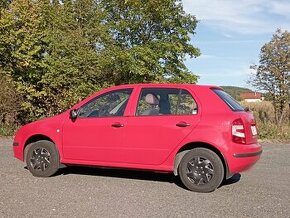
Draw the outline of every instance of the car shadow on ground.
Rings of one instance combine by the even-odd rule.
[[[241,178],[241,174],[240,173],[236,173],[238,174],[235,174],[230,178],[226,180],[222,183],[222,186],[225,186],[233,184],[239,182]]]
[[[106,168],[85,167],[79,166],[70,166],[59,169],[58,172],[54,175],[67,175],[71,174],[84,175],[92,176],[113,177],[126,179],[143,180],[174,183],[176,178],[173,174],[169,173],[164,173],[148,171],[137,170]]]
[[[165,182],[170,183],[174,183],[178,186],[182,188],[185,188],[178,176],[175,176],[171,173],[162,173],[158,172],[134,170],[122,169],[114,169],[89,167],[75,166],[70,166],[59,169],[55,176],[62,175],[70,175],[68,174],[82,175],[95,176],[110,177],[139,180],[150,181]],[[241,176],[239,173],[232,176],[232,177],[227,180],[223,181],[223,182],[220,187],[224,186],[231,185],[240,181]]]

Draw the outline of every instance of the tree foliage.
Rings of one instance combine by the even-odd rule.
[[[279,28],[273,36],[270,42],[265,44],[261,49],[259,64],[257,65],[252,65],[251,69],[256,70],[250,83],[254,86],[261,90],[268,92],[271,96],[272,101],[274,106],[275,112],[276,123],[280,125],[285,121],[289,120],[289,113],[290,91],[290,33],[287,31],[282,32]]]
[[[3,125],[12,125],[16,123],[19,104],[19,96],[17,93],[16,88],[11,78],[5,74],[1,69],[0,72],[0,85],[1,89],[0,96],[0,126]]]
[[[197,77],[188,70],[184,64],[185,56],[194,57],[199,56],[199,50],[190,44],[190,38],[195,30],[197,21],[194,16],[185,14],[180,0],[154,0],[150,1],[116,0],[68,0],[62,1],[22,0],[6,1],[2,0],[0,6],[0,67],[12,78],[23,101],[21,107],[23,122],[58,113],[95,91],[107,86],[116,84],[146,82],[182,82],[193,83],[197,82]]]

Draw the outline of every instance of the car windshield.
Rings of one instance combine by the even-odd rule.
[[[220,89],[213,89],[213,90],[227,105],[234,111],[245,111],[245,110],[234,98],[224,91]]]

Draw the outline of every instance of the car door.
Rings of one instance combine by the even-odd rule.
[[[135,116],[128,117],[126,128],[126,136],[124,146],[127,151],[126,161],[131,163],[142,164],[157,165],[162,164],[174,149],[187,135],[191,133],[199,121],[200,117],[197,104],[195,100],[188,90],[177,88],[141,88],[139,99],[136,107]]]
[[[124,141],[124,124],[126,126],[127,118],[123,116],[133,89],[122,89],[108,92],[96,97],[85,104],[78,109],[78,117],[74,120],[69,119],[64,123],[63,130],[63,155],[66,160],[75,160],[105,162],[118,162],[118,149],[121,148]]]

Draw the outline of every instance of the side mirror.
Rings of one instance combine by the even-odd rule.
[[[250,111],[249,107],[245,107],[244,109],[246,112],[250,112]]]
[[[78,116],[79,111],[76,109],[72,109],[70,112],[70,119],[75,120]]]

